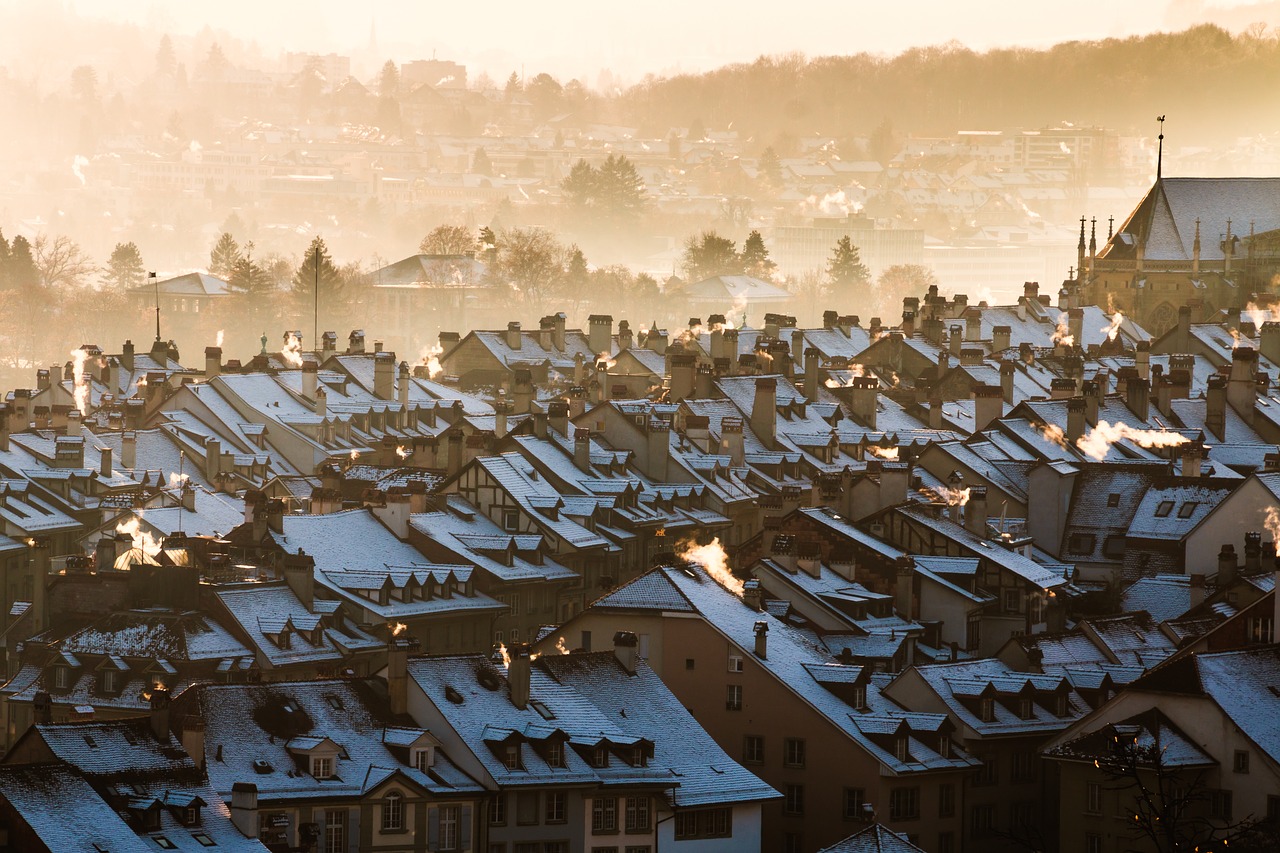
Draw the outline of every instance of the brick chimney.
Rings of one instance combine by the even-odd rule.
[[[309,400],[315,400],[317,391],[318,379],[318,365],[313,357],[308,356],[304,358],[301,368],[301,392],[303,397]]]
[[[1214,374],[1209,377],[1205,398],[1205,424],[1214,437],[1221,441],[1225,435],[1225,412],[1227,401],[1227,378],[1221,374]]]
[[[763,611],[763,591],[759,580],[755,579],[751,579],[746,581],[743,586],[743,600],[746,605],[754,611],[759,612]]]
[[[692,397],[695,387],[696,356],[692,353],[686,352],[680,352],[670,349],[670,391],[669,398],[671,402],[678,402]]]
[[[1251,346],[1240,346],[1232,351],[1232,364],[1227,389],[1227,401],[1240,417],[1248,424],[1253,425],[1257,394],[1256,381],[1258,354]]]
[[[401,361],[398,370],[397,399],[402,409],[402,415],[406,412],[410,404],[410,393],[412,385],[412,373],[407,361]]]
[[[988,514],[987,488],[982,486],[971,486],[969,499],[964,508],[964,525],[967,530],[974,535],[984,539],[988,536],[987,526]]]
[[[590,429],[574,428],[574,464],[581,471],[588,474],[592,473],[590,457]]]
[[[531,372],[527,369],[519,368],[514,371],[514,382],[512,399],[513,405],[513,414],[528,414],[531,410],[534,393]]]
[[[357,354],[364,354],[366,349],[365,342],[365,334],[363,330],[353,330],[349,336],[348,354],[356,355]]]
[[[720,453],[730,457],[730,464],[734,467],[742,467],[745,463],[745,451],[744,444],[743,423],[741,419],[736,417],[726,417],[721,419],[721,440]]]
[[[1084,434],[1086,419],[1085,420],[1086,403],[1084,397],[1071,397],[1067,402],[1067,420],[1066,439],[1072,443],[1078,441]]]

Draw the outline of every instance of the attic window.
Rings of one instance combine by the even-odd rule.
[[[550,720],[555,719],[555,715],[541,700],[531,700],[530,704],[536,712],[546,720]]]
[[[1183,519],[1187,519],[1191,517],[1199,506],[1199,501],[1187,501],[1180,506],[1178,512],[1178,518]]]
[[[994,711],[994,699],[990,697],[985,697],[981,699],[980,710],[980,717],[985,722],[989,722],[993,721],[995,716]]]
[[[177,849],[177,845],[165,836],[159,835],[152,838],[160,848],[168,850]]]
[[[339,711],[344,710],[344,706],[340,697],[336,695],[327,695],[325,698],[330,707]]]
[[[418,748],[413,750],[411,758],[413,766],[422,772],[426,772],[432,766],[432,750],[429,748]]]
[[[1080,533],[1072,533],[1068,539],[1068,551],[1071,553],[1085,555],[1093,553],[1096,543],[1096,536],[1092,534]]]
[[[201,832],[199,833],[194,833],[191,837],[204,847],[210,847],[217,846],[217,844],[207,833]]]
[[[1021,719],[1027,720],[1033,718],[1033,703],[1031,699],[1026,697],[1021,697],[1019,700],[1019,715]]]
[[[598,746],[594,748],[592,759],[592,766],[596,768],[604,768],[608,766],[609,752],[607,746]]]
[[[506,744],[503,757],[505,769],[512,770],[521,770],[522,768],[519,745],[514,743]]]
[[[867,701],[866,686],[862,684],[858,684],[853,687],[853,707],[858,710],[864,710],[867,706]]]
[[[1119,506],[1120,498],[1120,493],[1109,493],[1106,506],[1114,508]]]
[[[1155,517],[1160,518],[1165,518],[1170,514],[1175,502],[1166,500],[1159,503],[1155,511]]]
[[[323,757],[313,756],[311,762],[311,775],[317,779],[328,779],[333,777],[333,759],[330,757]]]
[[[547,762],[550,767],[557,768],[562,768],[566,767],[564,753],[563,744],[557,741],[548,742],[547,749]]]
[[[895,756],[899,762],[904,762],[910,759],[909,751],[909,742],[908,737],[900,735],[895,740]]]

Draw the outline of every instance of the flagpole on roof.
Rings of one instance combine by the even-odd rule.
[[[158,291],[158,281],[156,272],[152,271],[148,273],[148,277],[153,280],[155,287],[155,308],[156,330],[156,341],[161,341],[160,312],[160,307]]]

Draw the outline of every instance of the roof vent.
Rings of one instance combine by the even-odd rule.
[[[496,691],[500,688],[501,684],[500,680],[497,675],[493,670],[486,668],[479,668],[477,671],[477,680],[479,684],[489,691]]]
[[[445,691],[445,696],[450,702],[458,705],[462,705],[466,699],[452,686],[446,686]]]
[[[253,761],[252,766],[255,773],[262,774],[267,774],[272,772],[273,768],[269,761],[261,759]]]

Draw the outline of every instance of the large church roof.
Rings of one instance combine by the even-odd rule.
[[[1251,227],[1258,233],[1280,229],[1280,178],[1163,178],[1156,181],[1151,190],[1100,253],[1102,258],[1125,259],[1134,257],[1137,241],[1144,241],[1144,258],[1154,260],[1191,260],[1197,219],[1201,220],[1201,261],[1222,261],[1224,254],[1221,244],[1230,218],[1233,237],[1247,238]]]

